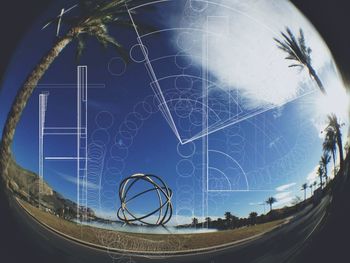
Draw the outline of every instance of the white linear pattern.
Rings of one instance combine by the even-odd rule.
[[[76,86],[77,92],[77,110],[76,127],[45,127],[45,119],[47,108],[48,92],[42,92],[39,96],[39,205],[41,208],[42,202],[42,196],[44,193],[43,185],[44,173],[44,161],[72,161],[76,162],[77,170],[77,219],[83,221],[87,220],[87,203],[88,181],[87,170],[88,154],[87,139],[88,135],[87,124],[88,115],[87,106],[87,90],[88,86],[87,81],[87,66],[77,66],[77,82]],[[72,153],[68,156],[45,156],[44,148],[46,136],[68,136],[76,136],[76,152]],[[55,89],[55,84],[51,87]],[[51,88],[50,85],[45,88]]]
[[[133,60],[139,63],[144,63],[151,79],[151,85],[160,111],[179,141],[179,145],[194,145],[198,140],[202,147],[202,156],[201,185],[202,191],[201,202],[203,218],[208,215],[208,193],[245,192],[255,191],[255,186],[254,182],[249,182],[248,177],[241,160],[235,159],[232,153],[226,153],[227,149],[221,149],[214,143],[216,135],[220,132],[224,132],[243,121],[248,122],[258,116],[315,92],[315,88],[304,90],[280,104],[268,104],[254,108],[245,107],[245,99],[238,90],[224,88],[208,69],[213,57],[211,50],[220,39],[226,39],[229,32],[230,17],[211,16],[202,10],[194,10],[192,1],[183,1],[185,6],[183,16],[184,24],[173,28],[161,28],[156,31],[141,35],[137,28],[133,11],[147,5],[160,5],[174,0],[163,0],[159,1],[151,1],[143,5],[134,7],[128,11],[134,25],[138,44],[131,49],[131,57],[136,46],[140,47],[144,58]],[[196,32],[193,36],[203,35],[201,39],[190,38],[198,43],[202,43],[202,67],[199,71],[192,66],[191,57],[187,55],[191,47],[183,46],[180,38],[182,34],[191,35]],[[179,38],[174,41],[178,46],[179,54],[163,54],[160,50],[152,51],[152,38],[162,35],[164,39],[169,39],[169,36],[173,36],[177,31]],[[231,12],[238,13],[254,23],[261,25],[265,30],[273,31],[263,23],[240,11],[211,1],[195,1],[205,6],[211,5],[225,8]],[[192,11],[198,15],[206,17],[207,26],[206,30],[192,26],[190,17],[186,22],[186,16]],[[184,158],[177,163],[177,171],[181,178],[181,165],[185,165],[191,173],[185,176],[192,178],[191,160],[186,156],[180,156]],[[217,22],[227,26],[222,27],[219,32],[210,32],[208,24]],[[214,162],[219,159],[225,160],[231,169],[222,170],[219,163]],[[182,81],[179,86],[178,80]],[[268,191],[270,190],[260,190],[256,191]]]
[[[45,117],[47,109],[47,102],[49,94],[48,92],[44,92],[39,95],[39,191],[38,198],[39,208],[41,208],[41,201],[43,192],[44,162],[44,137]]]
[[[80,212],[82,212],[80,220],[85,221],[87,220],[87,184],[87,155],[88,157],[87,150],[87,66],[78,66],[77,85],[77,198],[78,220]]]

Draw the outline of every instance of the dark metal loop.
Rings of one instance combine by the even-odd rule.
[[[130,224],[134,222],[139,222],[145,224],[145,225],[156,226],[162,225],[163,226],[170,221],[173,213],[173,209],[171,201],[172,195],[172,191],[165,183],[161,178],[155,175],[147,174],[135,174],[125,179],[120,183],[119,190],[119,198],[122,206],[118,209],[117,214],[118,218],[123,222],[127,224]],[[136,216],[127,208],[127,204],[131,201],[147,193],[154,191],[157,193],[159,204],[158,208],[142,216]],[[141,180],[150,184],[152,187],[132,196],[127,198],[129,192],[136,183]],[[158,216],[157,222],[153,223],[147,222],[146,219],[157,214]]]

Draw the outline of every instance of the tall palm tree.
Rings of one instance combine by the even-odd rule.
[[[226,212],[224,213],[225,219],[226,221],[230,221],[232,217],[232,213],[230,212]]]
[[[322,190],[323,187],[323,182],[324,170],[322,166],[320,164],[317,170],[317,175],[318,175],[320,179],[320,184]]]
[[[256,219],[258,215],[257,212],[251,212],[249,215],[250,223],[251,225],[255,225],[256,223]]]
[[[349,153],[350,147],[349,142],[345,142],[347,143],[345,144],[344,149],[347,155]]]
[[[210,217],[206,217],[205,220],[206,223],[208,228],[210,227],[210,222],[211,224],[212,220]]]
[[[331,159],[330,154],[329,156],[328,152],[324,152],[322,156],[321,157],[320,163],[319,163],[323,170],[324,174],[323,174],[326,180],[326,184],[328,181],[328,171],[327,166]]]
[[[224,215],[226,223],[226,225],[227,227],[231,225],[232,221],[232,218],[233,216],[231,212],[225,212]]]
[[[294,64],[292,64],[288,67],[294,67],[307,68],[309,74],[316,82],[319,88],[324,95],[326,95],[326,91],[321,80],[320,79],[312,65],[311,55],[312,49],[306,45],[304,34],[302,29],[300,29],[298,38],[297,39],[291,30],[287,27],[285,32],[281,32],[282,39],[273,38],[277,43],[278,48],[285,52],[288,56],[285,59],[293,61]]]
[[[197,226],[199,222],[198,218],[194,217],[192,219],[192,226],[195,227]]]
[[[333,161],[334,167],[334,176],[336,175],[336,171],[335,167],[336,163],[336,152],[337,142],[336,135],[333,129],[327,129],[325,139],[323,143],[323,151],[329,153],[331,153]]]
[[[310,196],[314,195],[313,194],[313,184],[311,184],[309,185],[310,191]]]
[[[341,124],[339,124],[337,117],[335,114],[332,114],[328,115],[328,125],[325,130],[326,132],[326,137],[328,133],[328,132],[333,133],[336,139],[336,143],[338,147],[340,162],[340,169],[342,169],[344,165],[343,149],[342,142]]]
[[[127,28],[131,28],[133,24],[129,16],[127,5],[134,6],[148,1],[144,0],[80,0],[76,6],[77,16],[73,15],[64,19],[61,16],[49,22],[67,23],[68,29],[63,36],[58,38],[56,42],[46,55],[45,54],[27,77],[21,88],[18,91],[7,117],[3,130],[0,148],[0,174],[5,175],[7,172],[7,168],[11,154],[11,145],[13,141],[15,130],[24,109],[30,97],[37,85],[51,65],[63,50],[67,46],[74,41],[77,41],[77,57],[81,55],[86,43],[86,38],[91,37],[97,39],[104,47],[113,46],[120,55],[126,60],[127,55],[122,46],[115,38],[111,36],[108,29],[112,26]]]
[[[235,227],[237,222],[240,219],[234,215],[230,212],[226,212],[224,213],[225,219],[225,223],[227,227]]]
[[[304,202],[306,199],[306,190],[308,186],[307,183],[305,183],[302,185],[302,189],[300,189],[304,191]]]
[[[266,201],[266,203],[270,205],[270,211],[272,211],[272,205],[277,202],[277,199],[273,197],[269,197]]]

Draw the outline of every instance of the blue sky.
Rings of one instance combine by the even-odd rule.
[[[136,173],[149,173],[161,176],[174,191],[173,201],[179,222],[185,222],[191,216],[203,216],[203,174],[206,170],[206,163],[203,159],[203,142],[207,142],[210,150],[208,168],[208,215],[214,218],[222,216],[226,210],[238,216],[247,216],[251,211],[264,212],[264,206],[258,205],[270,196],[276,196],[279,202],[276,206],[286,206],[296,195],[302,196],[301,185],[314,170],[322,153],[320,132],[325,114],[321,115],[314,109],[320,99],[317,91],[279,107],[278,103],[290,99],[284,89],[280,98],[272,95],[284,82],[283,77],[295,81],[298,87],[306,89],[313,84],[304,78],[303,73],[289,72],[288,66],[277,72],[273,61],[261,70],[269,72],[273,85],[269,85],[266,77],[259,79],[263,73],[248,76],[245,67],[240,76],[231,80],[225,79],[228,68],[214,61],[208,69],[210,79],[214,84],[209,93],[215,98],[215,88],[220,87],[223,94],[239,93],[241,101],[219,100],[223,109],[218,115],[227,113],[227,105],[239,105],[243,110],[262,109],[268,105],[275,105],[273,109],[224,128],[182,146],[159,109],[164,110],[164,103],[160,106],[150,85],[152,81],[143,63],[131,63],[121,75],[124,67],[113,49],[103,51],[95,41],[90,41],[80,64],[88,66],[88,84],[103,84],[102,88],[88,88],[88,144],[104,151],[103,157],[97,164],[91,163],[89,183],[89,205],[101,215],[114,217],[119,204],[117,192],[121,179]],[[76,63],[74,57],[76,42],[67,47],[46,73],[28,104],[16,132],[13,150],[17,163],[38,173],[38,96],[41,91],[50,91],[46,126],[71,126],[75,125]],[[199,80],[203,67],[195,52],[179,50],[178,42],[173,43],[180,32],[161,34],[144,39],[151,61],[168,54],[170,58],[153,62],[155,73],[159,77],[170,77],[159,84],[166,97],[176,128],[185,136],[194,135],[193,131],[203,131],[202,114],[194,107],[188,119],[188,107],[194,106],[185,99],[196,97],[198,91],[202,92],[202,85]],[[33,26],[21,42],[8,69],[0,99],[1,110],[0,123],[4,123],[7,111],[17,89],[38,60],[50,47],[54,41],[55,27],[40,31],[46,18],[56,14],[64,4],[60,1],[52,6]],[[45,161],[45,180],[56,190],[72,200],[76,200],[76,162]],[[75,139],[66,137],[48,138],[45,142],[45,156],[75,155]],[[315,57],[316,65],[327,83],[336,83],[335,90],[340,81],[328,50],[325,48],[324,58]],[[186,7],[185,1],[179,1],[179,7],[172,2],[167,6],[160,6],[157,11],[172,10],[174,14],[167,22],[160,15],[159,28],[169,28]],[[137,42],[135,32],[115,29],[111,31],[130,50]],[[214,45],[212,54],[223,62],[223,55],[232,60],[232,50]],[[151,207],[154,200],[149,198],[134,205],[138,214]],[[259,15],[270,8],[266,3],[266,10],[243,6],[244,10],[260,19]],[[180,52],[181,64],[193,60],[186,71],[170,59]],[[268,86],[259,97],[255,91],[258,85]],[[300,16],[295,9],[290,8],[292,22]],[[177,79],[178,74],[192,74],[192,78]],[[314,32],[311,43],[322,42]],[[246,56],[249,63],[254,57],[259,65],[261,59],[250,55]],[[306,20],[301,20],[300,24],[310,30]],[[196,126],[194,130],[188,131],[190,126]],[[189,38],[184,38],[184,43],[188,44]],[[315,48],[324,48],[323,44]],[[289,80],[286,85],[293,85]]]

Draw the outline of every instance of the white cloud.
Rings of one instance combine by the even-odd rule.
[[[276,188],[276,191],[281,192],[285,191],[296,185],[296,184],[294,181],[293,183],[289,183],[289,184],[282,185]]]
[[[284,59],[286,55],[277,48],[273,38],[280,37],[280,31],[284,31],[286,26],[290,27],[295,34],[302,28],[306,37],[307,44],[312,47],[312,62],[318,72],[332,59],[329,50],[317,32],[307,20],[289,1],[251,0],[242,1],[234,0],[221,0],[218,5],[210,5],[204,14],[195,18],[191,26],[201,29],[198,33],[194,32],[184,39],[186,46],[193,46],[193,48],[186,51],[198,65],[203,65],[202,42],[193,40],[201,40],[203,30],[216,34],[223,32],[223,37],[214,36],[217,41],[210,41],[209,45],[208,66],[209,71],[215,76],[221,89],[237,89],[243,101],[243,106],[248,109],[265,107],[269,105],[282,105],[302,92],[304,88],[312,83],[306,71],[300,72],[296,69],[289,68],[290,62]],[[213,22],[207,27],[207,18],[206,13]]]
[[[318,171],[319,165],[318,165],[307,175],[306,179],[308,184],[315,182],[313,181],[318,181],[319,179]],[[328,174],[327,174],[330,179],[333,179],[334,177],[334,169],[333,158],[330,163],[329,165],[328,163]],[[339,167],[340,161],[338,157],[336,160],[336,167]]]
[[[279,143],[282,138],[281,136],[279,137],[278,137],[269,143],[269,148],[273,148],[274,147]]]
[[[295,183],[291,183],[289,184],[283,185],[276,188],[277,193],[273,196],[275,197],[277,201],[274,205],[276,208],[285,206],[290,205],[295,197],[294,192],[292,191],[286,191],[289,190],[294,186],[297,184]]]
[[[284,107],[280,107],[276,109],[275,109],[273,113],[273,117],[276,119],[280,118],[282,115]]]
[[[252,202],[248,204],[251,206],[263,205],[265,203],[261,202]]]
[[[311,121],[315,128],[318,133],[320,139],[323,140],[325,135],[326,134],[322,133],[328,124],[328,120],[327,116],[333,113],[337,116],[339,123],[345,123],[347,127],[349,123],[349,95],[346,90],[341,78],[334,64],[328,65],[328,70],[324,70],[321,75],[321,77],[325,87],[327,87],[328,92],[326,96],[320,93],[315,93],[313,97],[308,97],[303,106],[311,116]],[[346,133],[343,133],[343,139],[347,138],[346,137]]]
[[[109,210],[96,210],[95,213],[98,217],[111,220],[117,220],[117,211]]]
[[[286,206],[291,204],[294,198],[294,196],[288,196],[284,198],[279,200],[275,203],[275,207],[279,207]]]
[[[279,193],[278,193],[274,196],[278,201],[281,200],[282,200],[288,197],[293,193],[291,192],[281,192]]]
[[[70,183],[72,183],[76,185],[77,185],[77,178],[63,173],[59,172],[56,171],[56,173],[60,176],[66,181]],[[96,184],[91,182],[87,182],[87,186],[89,189],[98,190],[100,189],[100,186]],[[81,181],[79,182],[82,187],[82,181]]]

